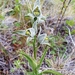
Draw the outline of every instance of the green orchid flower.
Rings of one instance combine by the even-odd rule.
[[[31,41],[31,40],[35,38],[33,37],[37,34],[36,33],[34,28],[30,28],[26,30],[18,30],[16,33],[23,36],[27,36],[27,42]]]
[[[50,46],[49,42],[49,38],[46,33],[41,34],[41,28],[40,26],[40,31],[37,38],[38,38],[38,42],[41,44],[45,44]]]
[[[46,33],[38,35],[38,42],[41,44],[45,44],[50,46],[49,42],[48,38],[49,39]]]
[[[34,37],[35,35],[35,29],[33,28],[29,28],[25,30],[19,30],[16,32],[20,35],[31,37]]]
[[[40,0],[36,0],[34,4],[33,10],[32,11],[32,15],[33,13],[34,17],[37,17],[38,23],[43,22],[44,22],[45,18],[46,17],[42,15],[41,7]]]
[[[46,17],[42,15],[41,7],[40,4],[40,0],[36,0],[34,4],[32,12],[31,12],[24,16],[30,16],[28,17],[32,18],[33,23],[35,21],[37,20],[39,24],[40,23],[44,22],[45,18]],[[36,20],[35,19],[36,17]]]

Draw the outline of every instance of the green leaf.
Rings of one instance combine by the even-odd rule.
[[[5,14],[12,16],[15,15],[15,11],[13,10],[10,11]]]
[[[0,19],[3,20],[4,18],[4,16],[0,14]]]
[[[18,40],[13,40],[12,42],[14,45],[17,41]]]
[[[49,59],[45,59],[46,60],[46,64],[48,65],[49,68],[51,66],[50,61]]]
[[[0,26],[0,30],[7,30],[8,28],[8,26],[1,24]]]
[[[45,74],[49,74],[58,75],[62,75],[62,74],[54,70],[46,70],[41,73]]]
[[[75,30],[72,30],[71,33],[72,35],[75,34]]]
[[[63,2],[65,0],[59,0]]]
[[[22,67],[19,65],[21,64],[20,60],[16,60],[14,63],[14,65],[18,68]]]
[[[27,72],[27,75],[34,75],[34,73],[32,72]]]
[[[18,5],[16,5],[14,9],[17,13],[18,12],[20,11],[20,6]]]
[[[72,26],[75,24],[74,20],[67,20],[66,23],[67,25]]]
[[[22,51],[19,53],[24,56],[28,61],[33,70],[35,70],[35,69],[37,66],[37,64],[34,59],[33,59],[28,55]]]
[[[14,25],[18,27],[20,27],[20,23],[19,22],[15,22]]]
[[[37,69],[39,69],[42,64],[45,57],[46,53],[48,49],[48,46],[46,46],[41,58],[40,57],[40,61],[38,65],[37,64]]]
[[[52,49],[51,54],[55,54],[57,53],[53,50]]]
[[[27,75],[36,75],[34,72],[27,72]],[[38,75],[42,75],[42,73],[38,74]]]
[[[15,3],[19,3],[19,0],[15,0]]]

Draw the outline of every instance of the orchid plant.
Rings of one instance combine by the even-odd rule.
[[[34,4],[32,12],[27,14],[27,15],[24,16],[29,16],[31,18],[32,26],[32,27],[25,30],[18,30],[16,33],[20,35],[28,37],[27,38],[27,43],[28,43],[32,42],[33,46],[33,49],[34,57],[32,57],[28,55],[21,50],[20,55],[25,57],[28,61],[32,69],[32,72],[27,72],[27,75],[36,75],[49,74],[58,75],[62,75],[62,74],[54,70],[46,70],[44,71],[40,70],[40,68],[45,57],[47,51],[50,46],[49,39],[48,41],[49,38],[46,33],[41,34],[41,27],[40,25],[40,30],[38,34],[38,27],[39,23],[44,22],[45,17],[42,15],[40,4],[40,0],[36,0]],[[37,60],[37,51],[38,45],[37,47],[38,43],[37,45],[38,42],[41,46],[41,44],[44,45],[45,45],[44,51],[38,63]]]

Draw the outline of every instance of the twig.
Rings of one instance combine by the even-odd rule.
[[[68,4],[67,4],[63,13],[62,12],[62,16],[59,23],[60,24],[62,20],[67,9],[71,1],[72,0],[69,0]]]
[[[57,25],[60,23],[58,22],[61,14],[64,12],[63,11],[66,0],[64,0],[63,5],[60,12],[57,22]]]
[[[66,0],[64,0],[63,5],[63,6],[60,13],[61,17],[59,16],[58,20],[57,20],[57,27],[60,23],[61,25],[62,18],[63,19],[65,13],[71,1],[72,0],[69,0],[67,6],[66,4],[65,10],[64,8],[65,4]],[[60,18],[61,18],[60,21],[60,22],[59,21],[58,23],[59,19]],[[64,12],[63,10],[64,9]],[[62,15],[61,16],[61,14],[62,14]]]
[[[71,32],[68,26],[66,26],[69,32],[69,35],[72,42],[75,48],[75,43],[72,37]]]

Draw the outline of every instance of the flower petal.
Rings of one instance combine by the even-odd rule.
[[[47,34],[45,33],[43,34],[38,35],[38,42],[41,44],[45,44],[50,46]]]
[[[33,10],[34,9],[38,6],[39,8],[40,6],[40,0],[36,0],[34,4]]]
[[[43,42],[46,36],[46,34],[41,34],[38,36],[38,40],[41,44]]]
[[[26,41],[28,44],[33,38],[32,37],[28,37]]]
[[[33,37],[37,34],[36,33],[34,28],[30,28],[26,30],[29,30],[31,34],[29,35],[32,37]]]
[[[24,30],[18,30],[16,33],[20,35],[26,36],[25,35],[26,31]]]

